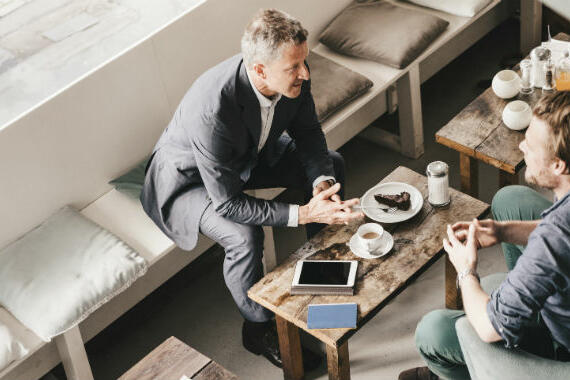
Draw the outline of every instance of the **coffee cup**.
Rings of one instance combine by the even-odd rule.
[[[357,236],[361,246],[369,252],[373,252],[377,250],[382,247],[383,243],[383,236],[384,230],[382,226],[376,223],[367,223],[360,226],[357,231]]]

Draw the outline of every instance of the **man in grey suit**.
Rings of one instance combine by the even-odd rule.
[[[325,138],[317,118],[310,88],[309,71],[305,62],[308,52],[306,31],[297,20],[277,10],[261,10],[249,23],[242,38],[242,53],[230,58],[207,71],[197,79],[182,100],[170,123],[158,141],[148,165],[141,200],[145,211],[161,229],[181,248],[187,250],[194,248],[199,231],[218,243],[226,250],[223,270],[226,283],[245,321],[242,332],[244,346],[252,352],[266,356],[273,363],[280,366],[281,361],[271,312],[247,298],[247,290],[262,277],[263,233],[262,226],[295,226],[306,223],[308,235],[312,235],[324,224],[345,223],[363,215],[350,209],[358,200],[341,201],[345,165],[340,154],[327,150]],[[299,188],[305,191],[308,203],[302,206],[251,197],[242,192],[247,189],[271,187]]]

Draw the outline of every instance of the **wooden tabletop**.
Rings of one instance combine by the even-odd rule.
[[[170,337],[151,352],[119,378],[119,380],[178,380],[185,376],[194,380],[236,380],[237,376],[228,371],[217,363],[187,345],[174,337]]]
[[[414,186],[421,192],[424,198],[423,208],[415,217],[407,221],[395,224],[385,224],[384,228],[393,235],[395,242],[393,250],[382,258],[370,260],[361,259],[353,254],[347,246],[347,242],[364,220],[356,221],[348,225],[338,225],[328,226],[294,253],[282,264],[252,287],[248,293],[249,297],[278,315],[313,335],[328,345],[337,347],[341,345],[362,326],[377,313],[418,275],[441,256],[446,225],[459,220],[470,220],[483,214],[488,210],[489,205],[451,188],[451,205],[446,209],[435,209],[427,201],[427,178],[405,167],[399,167],[380,182],[404,182]],[[290,289],[296,263],[299,259],[306,258],[316,259],[359,260],[354,296],[290,295]],[[307,310],[309,304],[343,303],[354,302],[358,304],[358,318],[357,329],[307,329]]]
[[[523,153],[517,147],[524,138],[524,131],[514,131],[505,126],[502,120],[502,112],[507,103],[516,99],[526,101],[532,108],[543,94],[541,89],[535,88],[531,95],[520,95],[515,98],[506,100],[500,98],[495,95],[491,88],[488,88],[449,122],[436,133],[436,141],[453,149],[496,167],[511,174],[516,174],[524,165]],[[560,32],[554,37],[561,40],[570,41],[570,36]]]

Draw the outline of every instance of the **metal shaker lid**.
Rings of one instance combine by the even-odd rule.
[[[428,176],[435,177],[442,177],[447,175],[448,173],[448,166],[445,162],[441,161],[435,161],[428,164],[426,172]]]
[[[551,51],[547,48],[540,46],[535,48],[531,51],[530,56],[533,61],[546,61],[551,58]]]

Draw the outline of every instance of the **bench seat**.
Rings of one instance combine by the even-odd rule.
[[[439,17],[449,22],[448,28],[417,58],[405,68],[399,69],[369,60],[344,55],[330,49],[321,43],[314,47],[314,51],[327,58],[365,76],[373,82],[372,88],[362,96],[349,104],[324,122],[323,126],[330,148],[336,149],[358,133],[362,132],[361,136],[381,145],[400,152],[409,157],[416,158],[423,154],[423,126],[422,119],[420,85],[498,25],[509,17],[513,10],[509,1],[495,0],[473,17],[463,17],[399,1],[388,0],[401,6],[422,11]],[[386,112],[393,112],[399,105],[400,125],[400,135],[396,136],[377,128],[365,128]]]

